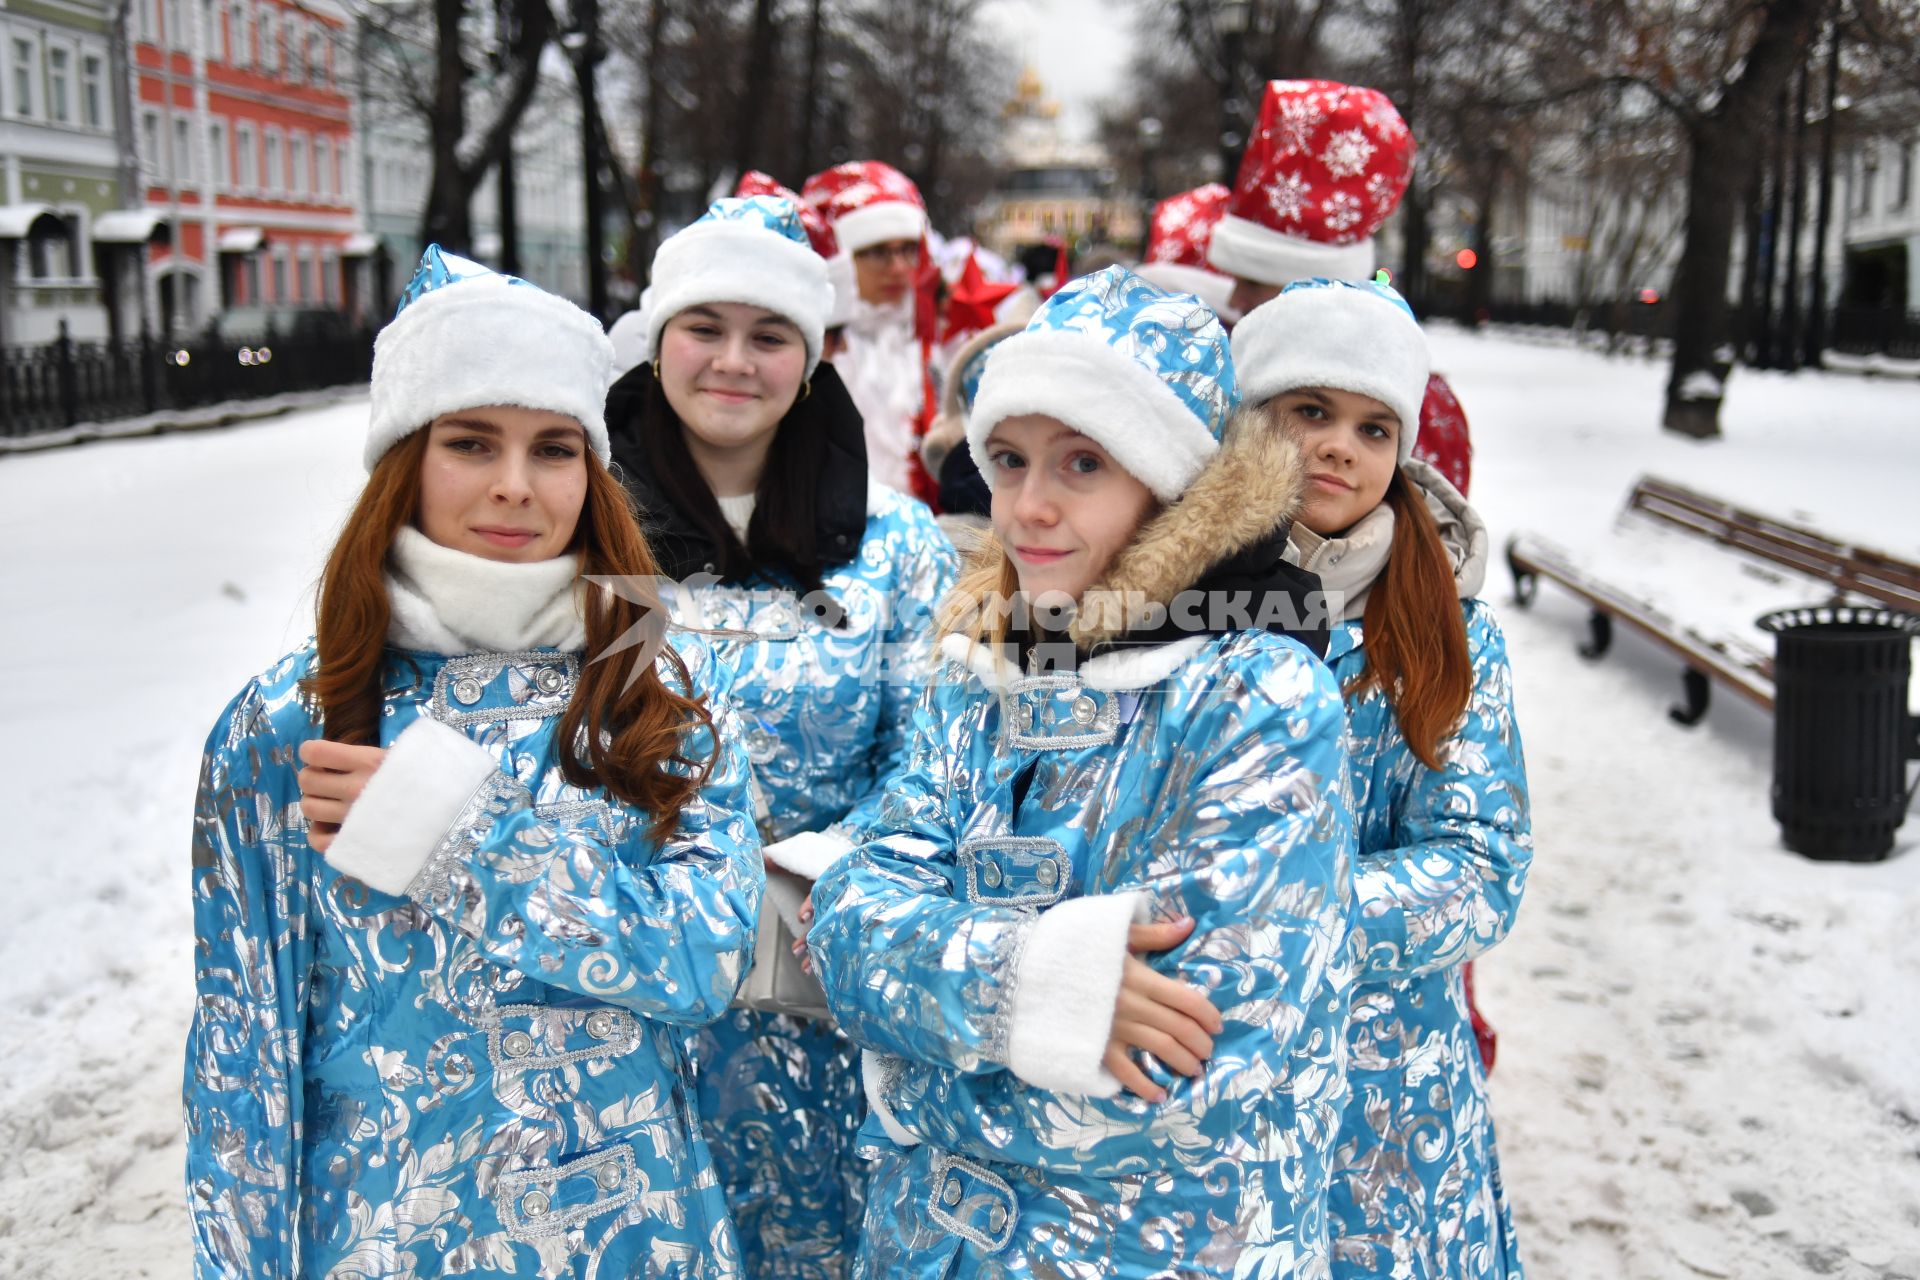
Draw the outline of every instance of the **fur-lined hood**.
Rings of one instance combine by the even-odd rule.
[[[1021,321],[997,324],[979,332],[957,349],[947,365],[942,382],[939,401],[939,411],[920,445],[922,461],[929,474],[939,476],[945,460],[955,448],[965,447],[968,407],[962,375],[970,362],[996,343],[1022,330],[1025,324]]]
[[[1180,498],[1151,518],[1086,595],[1170,606],[1177,596],[1236,559],[1260,562],[1238,566],[1256,576],[1279,571],[1296,575],[1291,584],[1311,591],[1316,585],[1309,576],[1282,564],[1286,534],[1303,498],[1306,471],[1296,445],[1258,408],[1242,408],[1228,422],[1222,446]],[[986,538],[971,557],[951,600],[949,617],[986,608],[1009,563],[997,538]],[[1121,656],[1100,651],[1140,637],[1129,636],[1126,618],[1111,610],[1088,609],[1075,619],[1068,634],[1078,652],[1094,654],[1088,667]],[[994,669],[1005,659],[973,655],[962,660],[982,670]],[[942,651],[955,658],[969,646],[963,636],[951,636]],[[1167,649],[1191,643],[1175,640]]]

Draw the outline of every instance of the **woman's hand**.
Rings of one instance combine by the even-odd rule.
[[[1165,1101],[1166,1091],[1154,1083],[1131,1057],[1133,1050],[1144,1050],[1181,1075],[1197,1077],[1213,1051],[1213,1036],[1224,1029],[1224,1020],[1203,989],[1162,975],[1138,958],[1143,953],[1168,950],[1186,939],[1195,925],[1191,918],[1129,928],[1128,951],[1112,1029],[1102,1063],[1129,1092],[1153,1102]]]
[[[300,808],[309,821],[309,846],[324,855],[387,751],[381,748],[349,745],[325,740],[312,740],[302,743],[298,751],[305,766],[296,775],[301,793]]]

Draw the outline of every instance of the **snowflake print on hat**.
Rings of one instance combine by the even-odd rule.
[[[924,200],[914,183],[898,170],[878,160],[842,163],[809,178],[802,188],[802,199],[829,222],[841,251],[851,253],[890,241],[919,239],[928,228]]]
[[[1213,229],[1223,213],[1231,192],[1223,185],[1214,182],[1165,199],[1156,206],[1150,223],[1147,261],[1199,267],[1206,266],[1206,253]]]
[[[1209,266],[1248,280],[1278,286],[1313,276],[1354,279],[1372,274],[1374,262],[1371,238],[1397,205],[1411,177],[1414,147],[1409,131],[1390,101],[1376,90],[1326,80],[1271,81],[1263,98],[1259,120],[1224,214],[1209,244]]]
[[[1338,178],[1347,178],[1364,172],[1376,148],[1359,128],[1334,133],[1321,157],[1329,173]]]

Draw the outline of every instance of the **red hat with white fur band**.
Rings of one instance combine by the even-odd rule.
[[[1415,147],[1408,126],[1389,100],[1376,90],[1329,81],[1293,80],[1270,82],[1226,212],[1213,231],[1207,258],[1214,269],[1264,284],[1282,286],[1306,278],[1360,279],[1373,273],[1375,261],[1373,236],[1401,199],[1411,177]]]
[[[898,170],[878,160],[843,163],[808,178],[801,191],[802,199],[827,219],[842,253],[851,254],[872,246],[899,240],[920,240],[928,226],[924,200],[914,183]]]

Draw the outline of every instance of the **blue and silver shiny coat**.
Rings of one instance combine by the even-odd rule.
[[[1347,1038],[1352,1095],[1342,1120],[1331,1194],[1335,1278],[1386,1277],[1399,1280],[1516,1280],[1522,1273],[1511,1211],[1502,1181],[1484,1073],[1467,1006],[1461,966],[1505,938],[1518,913],[1532,854],[1528,791],[1505,640],[1490,608],[1476,597],[1461,601],[1474,682],[1463,721],[1441,748],[1442,769],[1429,769],[1410,751],[1388,699],[1376,688],[1348,699],[1350,778],[1359,825],[1354,946],[1359,968]],[[1412,464],[1455,559],[1463,590],[1470,596],[1482,576],[1483,525],[1457,492],[1422,464]],[[1345,689],[1365,670],[1365,635],[1359,619],[1336,624],[1327,660]]]
[[[309,644],[248,684],[224,712],[207,743],[195,816],[192,871],[198,998],[186,1053],[187,1174],[197,1276],[391,1276],[737,1277],[739,1252],[690,1096],[686,1031],[723,1015],[750,963],[762,881],[744,754],[729,742],[664,844],[648,838],[648,815],[562,779],[553,740],[580,669],[580,654],[548,650],[449,657],[388,650],[381,745],[428,716],[499,756],[499,775],[478,790],[406,896],[381,892],[337,871],[309,848],[296,778],[300,743],[321,736],[316,709],[298,689],[315,660]],[[683,649],[698,691],[717,694],[726,674],[702,644]]]
[[[761,829],[768,844],[809,832],[836,830],[854,809],[874,803],[884,782],[904,763],[907,723],[931,662],[934,608],[953,582],[956,554],[925,505],[875,483],[868,490],[865,532],[852,559],[823,573],[822,590],[845,610],[837,628],[809,615],[791,587],[765,573],[743,582],[677,588],[673,608],[682,623],[736,634],[722,647],[735,673],[731,697],[760,793]],[[854,1154],[854,1138],[864,1115],[856,1048],[829,1023],[742,1007],[695,1036],[701,1112],[739,1231],[749,1276],[840,1280],[858,1239],[867,1170]]]
[[[1326,1275],[1326,1180],[1343,1097],[1354,835],[1345,786],[1342,697],[1328,670],[1298,641],[1261,631],[1234,631],[1111,651],[1097,635],[1072,671],[1025,668],[953,636],[942,647],[948,658],[915,713],[908,769],[891,784],[858,852],[819,881],[809,945],[840,1025],[868,1051],[864,1083],[875,1112],[862,1134],[874,1162],[858,1274],[870,1277],[1197,1277]],[[1144,959],[1160,972],[1206,989],[1226,1024],[1201,1077],[1191,1080],[1139,1059],[1168,1097],[1158,1104],[1124,1093],[1098,1065],[1110,1027],[1129,920],[1193,918],[1187,941]],[[1185,525],[1184,543],[1234,551],[1216,532],[1248,495],[1224,484],[1161,517]],[[1060,999],[1085,989],[1110,965],[1111,984],[1091,999]]]

